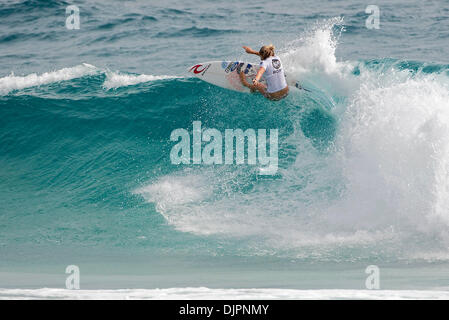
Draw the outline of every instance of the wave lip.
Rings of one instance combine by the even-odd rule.
[[[16,76],[12,73],[11,75],[1,78],[0,79],[0,95],[6,95],[13,91],[52,83],[61,81],[65,81],[90,75],[96,74],[99,70],[95,66],[85,63],[73,67],[69,67],[50,72],[46,72],[40,75],[35,73],[24,76]]]
[[[138,75],[126,74],[115,72],[111,72],[109,70],[106,74],[106,78],[102,86],[106,89],[115,89],[121,87],[129,86],[147,82],[155,81],[159,80],[172,79],[181,78],[177,76],[161,75],[148,75],[144,74]]]
[[[17,76],[12,73],[8,76],[0,78],[0,95],[6,95],[14,91],[63,81],[67,81],[82,77],[100,74],[105,74],[105,79],[103,85],[103,89],[113,89],[121,87],[130,86],[142,83],[160,80],[183,78],[179,76],[162,75],[128,74],[116,72],[106,71],[89,64],[85,63],[72,67],[68,67],[53,71],[40,74],[34,73],[23,76]]]
[[[325,300],[348,299],[358,299],[407,300],[426,299],[449,300],[449,291],[425,290],[364,290],[342,289],[305,290],[289,289],[212,289],[204,287],[196,287],[190,288],[147,289],[127,289],[105,290],[73,290],[54,288],[30,289],[0,289],[0,299],[67,299],[71,300],[84,299],[94,300],[103,299],[129,299],[133,300],[138,299],[157,300],[161,299],[168,300],[242,300],[265,299],[271,300],[284,299],[320,299]]]

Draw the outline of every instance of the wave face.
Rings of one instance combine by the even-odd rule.
[[[221,21],[224,25],[189,26],[185,21],[180,30],[155,28],[153,37],[178,41],[189,36],[199,42],[209,37],[224,38],[231,42],[246,32],[241,27],[225,25],[228,9],[215,9],[201,15],[194,10],[155,8],[139,14],[124,13],[121,19],[105,22],[96,30],[91,20],[85,22],[97,39],[81,49],[80,56],[93,59],[68,64],[63,52],[48,69],[41,70],[48,62],[30,66],[29,72],[18,72],[12,68],[0,75],[0,246],[2,271],[25,262],[24,257],[32,256],[36,264],[57,260],[58,253],[70,248],[76,252],[74,260],[81,258],[94,247],[100,258],[121,252],[134,259],[161,255],[191,257],[192,261],[217,257],[240,257],[267,260],[285,259],[316,264],[380,262],[386,263],[448,262],[449,253],[449,65],[430,59],[367,58],[358,51],[348,58],[336,58],[346,34],[352,35],[347,42],[356,41],[364,31],[350,28],[353,17],[323,19],[309,13],[310,26],[293,41],[280,40],[279,53],[289,74],[302,82],[311,92],[292,91],[288,98],[276,103],[269,102],[260,96],[231,92],[186,76],[185,67],[199,57],[197,47],[181,61],[178,52],[165,59],[160,51],[152,57],[159,62],[155,65],[138,58],[126,66],[127,71],[116,71],[114,57],[110,66],[103,63],[110,54],[107,43],[119,44],[138,24],[142,29],[174,17],[188,21]],[[174,165],[170,162],[171,132],[179,127],[192,131],[193,121],[201,121],[203,128],[234,129],[279,129],[279,169],[275,176],[261,176],[256,165]],[[9,2],[0,6],[0,20],[20,15],[22,2]],[[28,1],[39,13],[60,9],[60,2]],[[242,9],[242,16],[272,19],[264,6]],[[275,13],[274,21],[282,16],[289,27],[294,15]],[[12,44],[23,36],[18,33],[0,41]],[[5,65],[17,59],[4,54],[1,58]],[[102,39],[104,30],[114,30],[120,26],[124,27]],[[99,57],[86,51],[97,52],[100,41],[104,49]],[[28,59],[43,59],[30,52]],[[244,262],[235,260],[235,265],[245,266]],[[79,42],[88,36],[81,33]]]

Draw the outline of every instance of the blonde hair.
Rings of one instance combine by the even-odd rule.
[[[275,54],[275,46],[271,44],[270,45],[262,46],[259,51],[259,54],[262,60],[264,60],[271,56],[274,56]]]

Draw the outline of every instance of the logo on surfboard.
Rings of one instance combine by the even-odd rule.
[[[242,70],[242,68],[245,64],[245,62],[237,62],[239,61],[233,62],[227,62],[223,61],[221,65],[225,72],[227,73],[231,72],[231,73],[235,70],[237,70],[237,73],[240,73]],[[252,67],[252,65],[248,63],[244,71],[244,74],[248,74],[248,73]]]
[[[200,74],[200,72],[203,76],[204,74],[211,65],[211,64],[206,65],[208,66],[204,66],[200,64],[199,64],[194,66],[188,71],[192,72],[192,70],[194,74]],[[198,69],[202,67],[203,67],[202,69]]]

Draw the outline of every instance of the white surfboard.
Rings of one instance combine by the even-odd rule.
[[[249,88],[242,86],[239,75],[239,71],[244,73],[249,83],[251,83],[253,78],[255,77],[259,68],[259,63],[251,63],[239,61],[211,61],[213,62],[208,62],[197,64],[189,68],[189,72],[199,79],[223,88],[241,92],[250,92]],[[300,89],[302,87],[295,81],[286,76],[288,85]],[[263,78],[260,82],[264,82]]]
[[[189,72],[193,74],[196,77],[202,80],[220,87],[241,92],[251,92],[248,88],[242,85],[239,76],[238,69],[244,72],[247,77],[248,82],[251,82],[257,73],[258,65],[250,63],[237,61],[214,61],[197,64],[189,68]]]

